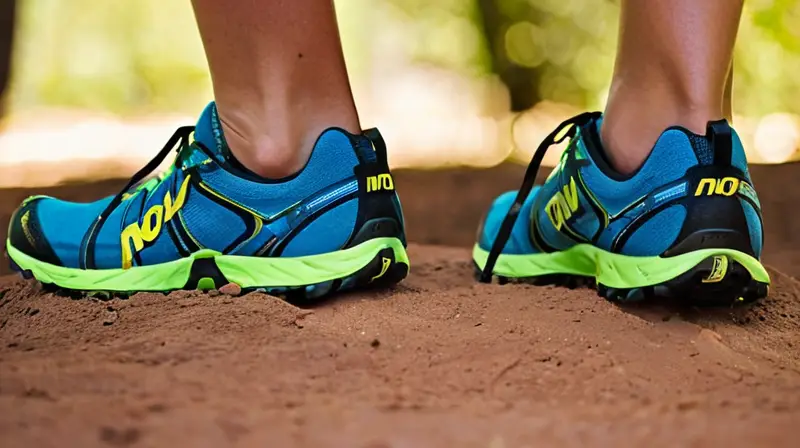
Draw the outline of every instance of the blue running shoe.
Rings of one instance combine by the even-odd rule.
[[[279,180],[264,179],[246,170],[231,156],[221,131],[214,102],[204,110],[196,127],[180,127],[155,159],[138,172],[118,195],[90,203],[74,203],[41,196],[27,198],[12,217],[6,248],[13,267],[43,282],[69,290],[124,293],[136,291],[169,291],[179,289],[214,289],[233,282],[245,291],[259,289],[293,299],[313,298],[356,287],[395,284],[407,275],[409,263],[406,253],[403,216],[387,161],[385,145],[377,130],[365,131],[363,135],[353,135],[334,127],[320,134],[307,165],[298,174]],[[161,175],[140,184],[175,148],[177,152],[173,165]]]
[[[655,296],[689,299],[695,304],[712,304],[750,302],[767,295],[770,279],[760,260],[763,242],[760,204],[748,173],[747,163],[740,139],[725,120],[708,123],[706,135],[698,135],[678,126],[664,130],[641,169],[627,177],[610,168],[599,138],[601,113],[584,113],[566,121],[548,136],[535,153],[519,191],[505,193],[495,200],[481,225],[473,256],[482,281],[534,278],[541,282],[575,284],[575,277],[595,282],[601,295],[612,300],[633,301]],[[547,147],[568,137],[572,139],[559,162],[542,186],[533,187],[535,176]]]

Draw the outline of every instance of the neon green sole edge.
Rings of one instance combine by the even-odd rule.
[[[742,252],[730,249],[703,249],[671,257],[661,257],[657,256],[641,257],[611,253],[588,244],[579,244],[566,250],[552,253],[530,254],[500,254],[494,269],[494,275],[512,278],[534,277],[552,274],[565,274],[595,277],[598,283],[614,288],[638,288],[657,285],[673,279],[690,270],[707,258],[717,255],[725,255],[738,262],[748,270],[754,280],[766,284],[770,283],[769,275],[761,263],[755,258]],[[473,259],[479,268],[483,269],[490,253],[482,249],[476,244],[473,249]]]
[[[40,261],[16,249],[7,240],[6,247],[8,255],[22,270],[30,270],[34,277],[42,282],[55,284],[63,288],[87,291],[169,291],[183,288],[189,279],[194,260],[204,258],[213,258],[215,263],[226,279],[244,288],[253,287],[294,287],[310,285],[347,277],[370,263],[378,253],[389,248],[394,252],[394,262],[409,265],[408,256],[400,239],[387,237],[368,240],[352,248],[316,255],[297,257],[252,257],[222,254],[212,250],[204,249],[184,258],[160,264],[134,267],[127,269],[110,269],[88,270],[58,266]]]

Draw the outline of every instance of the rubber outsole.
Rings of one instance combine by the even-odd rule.
[[[385,288],[400,282],[407,276],[409,269],[408,259],[403,247],[395,244],[380,249],[353,273],[339,277],[305,285],[281,286],[252,285],[241,287],[241,294],[258,291],[282,297],[288,301],[301,303],[318,300],[337,293],[359,289]],[[240,285],[226,276],[214,257],[193,258],[187,280],[183,287],[173,288],[148,292],[158,292],[167,293],[177,290],[197,290],[206,291],[218,289],[225,285],[232,283]],[[125,298],[139,291],[135,286],[127,290],[100,290],[69,288],[44,280],[35,274],[35,270],[23,268],[9,255],[10,267],[27,279],[37,279],[49,290],[75,298],[91,296],[103,299],[118,298]]]
[[[749,270],[735,259],[726,255],[714,255],[706,258],[683,273],[669,280],[652,285],[632,288],[610,287],[597,282],[595,277],[570,274],[552,274],[530,277],[518,277],[514,278],[497,275],[492,276],[501,284],[519,282],[537,285],[553,285],[573,288],[586,287],[595,288],[599,296],[616,303],[633,303],[656,299],[667,299],[693,306],[728,306],[749,304],[766,297],[769,292],[769,284],[754,279]],[[719,279],[719,267],[723,263],[726,268],[724,274]],[[480,276],[481,270],[477,263],[474,263],[476,278]]]

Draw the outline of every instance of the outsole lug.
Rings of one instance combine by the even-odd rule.
[[[691,306],[732,306],[749,304],[768,296],[769,285],[755,280],[744,266],[727,256],[720,255],[707,258],[691,269],[677,277],[661,284],[637,288],[613,288],[596,282],[594,278],[563,274],[556,274],[534,277],[511,279],[496,276],[500,285],[507,282],[532,284],[540,286],[550,285],[567,287],[571,289],[578,287],[594,287],[598,295],[610,301],[622,304],[628,304],[657,299],[675,300]],[[719,257],[725,257],[724,264],[728,267],[721,273],[714,274],[715,262],[719,263]],[[475,265],[476,279],[480,274],[480,269]]]
[[[282,297],[288,302],[296,304],[307,304],[326,299],[336,294],[357,289],[361,290],[382,289],[390,287],[402,281],[408,275],[409,267],[406,263],[400,263],[396,261],[393,249],[388,248],[380,251],[370,262],[355,273],[347,277],[304,287],[286,288],[255,287],[243,289],[243,293],[254,291],[258,289],[263,289],[269,294]]]
[[[322,300],[339,293],[359,289],[376,289],[387,288],[403,280],[409,272],[408,264],[396,260],[393,248],[387,248],[378,252],[366,265],[356,272],[346,277],[306,286],[292,287],[255,287],[241,288],[240,296],[252,292],[262,292],[281,297],[291,303],[307,304]],[[193,263],[189,278],[184,288],[167,291],[156,291],[165,294],[180,290],[198,290],[203,291],[216,290],[230,283],[218,268],[212,258],[199,258]],[[101,300],[126,299],[138,291],[104,291],[67,289],[51,283],[42,283],[44,290],[50,292],[75,299],[89,297]],[[31,271],[22,269],[9,257],[11,268],[27,279],[36,279]]]
[[[11,257],[6,254],[6,257],[9,261],[9,265],[11,270],[19,274],[22,278],[27,280],[34,278],[34,277],[31,271],[22,269]]]

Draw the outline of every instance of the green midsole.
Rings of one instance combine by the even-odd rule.
[[[769,275],[761,263],[755,258],[742,252],[730,249],[702,249],[671,257],[648,256],[642,257],[611,253],[588,244],[580,244],[563,251],[548,253],[517,255],[519,254],[500,254],[493,271],[495,275],[513,278],[533,277],[551,274],[567,274],[594,277],[605,286],[616,288],[634,288],[657,285],[677,277],[693,268],[707,258],[717,255],[726,255],[744,266],[750,273],[754,280],[764,283],[770,283]],[[473,250],[473,259],[481,270],[485,266],[489,252],[482,249],[476,244]]]
[[[184,288],[188,280],[194,260],[200,258],[214,258],[215,263],[227,280],[243,287],[284,287],[305,286],[346,277],[353,274],[366,265],[383,249],[393,249],[395,262],[409,264],[408,256],[400,239],[387,237],[369,240],[351,248],[323,254],[298,257],[252,257],[232,255],[224,255],[212,250],[201,250],[188,257],[160,264],[134,267],[127,269],[110,269],[88,270],[58,266],[40,261],[16,249],[7,241],[6,248],[9,256],[23,269],[31,271],[37,280],[47,283],[52,283],[64,288],[81,290],[122,291],[166,291]]]

